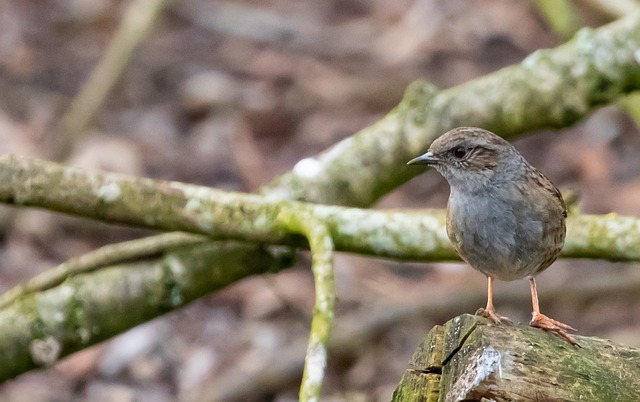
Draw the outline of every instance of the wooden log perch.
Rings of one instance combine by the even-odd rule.
[[[640,401],[640,350],[615,344],[607,340],[592,337],[576,336],[581,348],[572,346],[556,335],[523,325],[509,326],[490,325],[486,319],[467,314],[455,318],[443,325],[434,327],[427,335],[423,344],[418,347],[410,362],[411,368],[406,371],[393,395],[393,402],[407,401],[442,402],[466,401]]]

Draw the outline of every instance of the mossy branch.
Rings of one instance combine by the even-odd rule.
[[[181,231],[204,235],[214,239],[233,239],[308,248],[304,237],[279,223],[278,215],[285,213],[311,217],[324,223],[338,251],[348,252],[395,259],[425,261],[442,261],[458,259],[448,240],[444,227],[444,210],[371,210],[323,205],[293,201],[278,201],[257,195],[228,192],[184,183],[138,178],[115,174],[90,172],[49,162],[10,156],[0,157],[0,202],[14,205],[38,207],[103,221],[166,231]],[[640,261],[640,222],[637,218],[609,214],[605,215],[571,215],[568,220],[568,234],[562,256],[573,258],[599,258],[616,261]]]
[[[338,250],[396,258],[431,259],[444,260],[456,258],[443,229],[444,216],[439,212],[372,211],[291,201],[274,201],[259,195],[228,192],[189,184],[90,172],[45,161],[6,156],[0,158],[0,202],[21,206],[39,207],[99,220],[165,231],[180,231],[206,235],[215,239],[234,239],[274,244],[307,247],[306,239],[298,233],[287,229],[279,223],[278,216],[286,212],[302,216],[312,216],[326,224]],[[407,233],[407,227],[413,228],[413,232]]]
[[[409,87],[402,102],[390,113],[373,125],[336,144],[325,153],[301,161],[294,169],[263,189],[264,194],[283,199],[295,199],[327,204],[369,206],[391,190],[418,174],[417,169],[406,169],[406,161],[425,152],[431,142],[445,131],[460,126],[475,126],[487,129],[509,139],[528,131],[549,127],[560,128],[572,125],[601,106],[618,100],[628,93],[640,89],[640,64],[637,56],[640,49],[640,14],[636,13],[598,29],[583,28],[567,43],[553,49],[539,50],[528,56],[523,62],[445,90],[439,90],[426,82],[416,82]]]
[[[315,304],[311,326],[311,330],[306,355],[302,381],[299,396],[301,402],[318,401],[327,363],[329,338],[333,327],[334,317],[335,290],[333,264],[334,244],[330,233],[323,221],[308,213],[295,213],[285,210],[278,216],[278,220],[286,229],[303,234],[308,240],[312,256],[312,270],[314,275],[315,293]]]
[[[159,258],[111,265],[95,271],[71,276],[56,286],[35,293],[25,294],[0,310],[0,381],[8,379],[36,367],[49,365],[62,357],[111,337],[139,324],[183,306],[204,295],[228,285],[248,275],[281,270],[292,262],[289,257],[256,245],[238,242],[209,242],[178,249],[164,254]]]
[[[133,260],[138,260],[160,254],[179,247],[186,247],[200,244],[208,241],[207,237],[177,232],[173,232],[136,240],[105,246],[83,255],[69,260],[52,269],[42,273],[0,295],[0,309],[31,293],[47,290],[60,284],[68,278],[104,267]]]

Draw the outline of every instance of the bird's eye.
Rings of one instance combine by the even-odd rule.
[[[453,156],[459,159],[463,158],[467,153],[467,151],[464,147],[460,146],[456,147],[452,150],[452,152]]]

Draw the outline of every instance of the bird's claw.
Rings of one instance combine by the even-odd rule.
[[[499,325],[505,324],[508,325],[513,325],[512,321],[508,318],[504,316],[499,315],[494,309],[479,308],[475,314],[486,318],[493,322],[494,324]]]
[[[533,327],[544,329],[542,330],[553,332],[560,336],[566,340],[572,345],[580,347],[575,338],[571,335],[565,331],[577,331],[576,329],[568,325],[555,320],[548,317],[543,314],[537,313],[533,313],[532,319],[529,325]]]

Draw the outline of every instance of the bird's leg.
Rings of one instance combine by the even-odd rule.
[[[496,324],[500,325],[503,321],[507,323],[511,323],[511,321],[506,317],[497,314],[492,301],[493,297],[493,284],[494,278],[487,276],[488,282],[488,288],[487,292],[488,296],[487,301],[487,305],[484,309],[481,308],[476,311],[476,315],[479,315],[489,319]]]
[[[532,319],[529,326],[537,327],[547,331],[552,331],[567,340],[570,344],[579,346],[574,337],[566,333],[566,331],[575,331],[577,330],[568,325],[552,319],[540,313],[539,304],[535,280],[532,276],[530,279],[530,285],[533,309]]]

